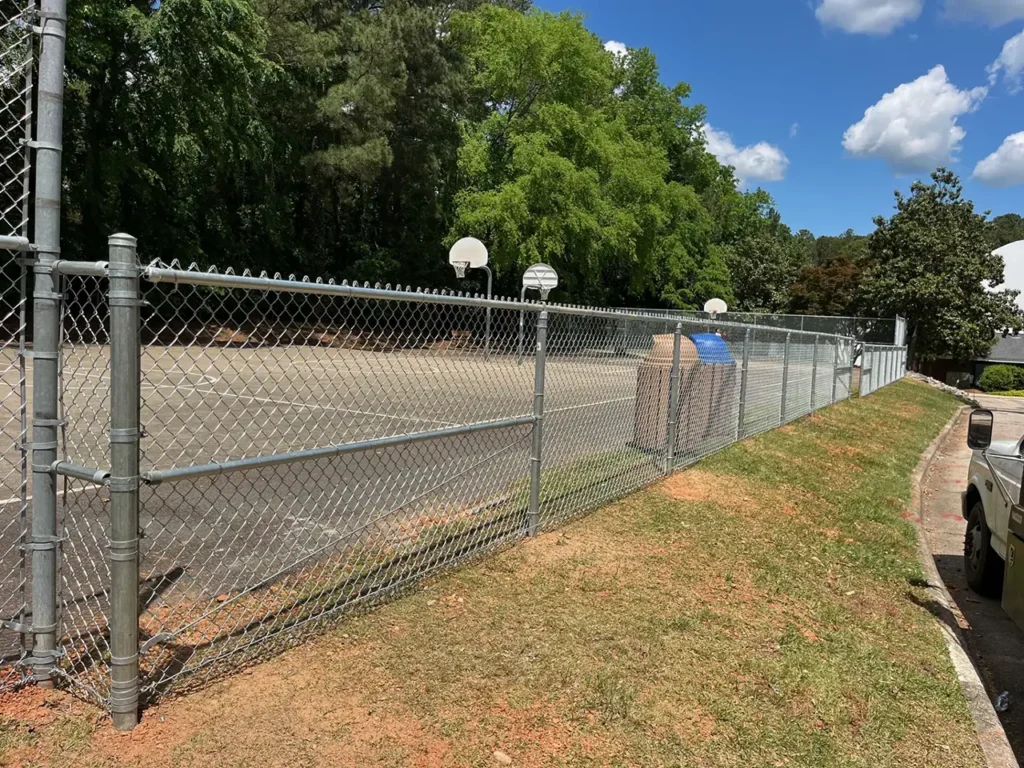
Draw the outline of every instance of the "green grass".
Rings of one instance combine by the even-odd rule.
[[[1024,397],[1024,390],[1008,390],[1010,391],[994,392],[986,392],[987,395],[997,396],[1016,397]]]
[[[44,765],[106,765],[115,758],[126,765],[413,765],[488,766],[499,748],[521,766],[973,766],[983,764],[967,709],[919,578],[914,529],[902,516],[919,456],[959,405],[951,397],[918,383],[901,382],[731,447],[662,483],[504,553],[434,581],[415,594],[362,616],[214,690],[167,703],[149,712],[127,755],[101,733],[74,747],[54,746],[46,733],[30,744],[29,757]]]

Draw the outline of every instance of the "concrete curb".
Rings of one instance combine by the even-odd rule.
[[[959,624],[939,621],[939,625],[946,639],[950,657],[969,707],[988,768],[1021,768],[1008,742],[1005,732],[977,671],[966,650],[966,639]],[[970,406],[962,406],[925,451],[912,477],[912,494],[908,509],[917,509],[917,535],[920,561],[926,574],[930,596],[958,621],[963,621],[962,616],[939,573],[927,542],[924,525],[924,507],[921,486],[938,451],[958,421],[970,410]]]

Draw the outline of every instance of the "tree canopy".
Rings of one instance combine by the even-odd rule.
[[[926,359],[943,356],[967,360],[988,352],[997,331],[1018,324],[1014,302],[1017,291],[987,290],[985,285],[998,286],[1003,283],[1003,259],[992,255],[985,215],[976,213],[972,202],[964,198],[961,182],[953,172],[941,168],[932,174],[932,183],[915,182],[908,197],[896,191],[896,212],[888,219],[880,216],[875,219],[877,229],[868,242],[872,263],[864,284],[868,302],[884,316],[902,315],[908,319],[910,357]]]
[[[611,54],[577,14],[540,12],[521,0],[87,0],[69,5],[64,192],[64,252],[71,258],[103,259],[107,234],[122,229],[138,236],[142,257],[428,286],[455,286],[446,248],[463,234],[483,239],[491,251],[498,293],[515,294],[523,269],[539,261],[551,262],[561,276],[558,300],[629,306],[700,308],[709,297],[723,297],[735,310],[827,314],[915,314],[921,354],[964,353],[984,346],[980,338],[1005,319],[1001,303],[974,290],[998,269],[981,251],[1024,237],[1024,219],[1011,213],[986,222],[962,198],[959,182],[942,171],[934,186],[917,186],[870,238],[849,231],[835,238],[790,229],[765,190],[740,190],[734,171],[707,151],[705,107],[692,102],[689,84],[663,82],[655,55],[644,47]],[[479,289],[472,272],[463,288]]]

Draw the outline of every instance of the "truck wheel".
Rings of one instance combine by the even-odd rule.
[[[1003,562],[991,546],[991,534],[985,519],[983,504],[979,501],[974,504],[969,514],[964,544],[964,564],[966,579],[972,590],[985,596],[996,597],[1001,591],[1003,580]]]

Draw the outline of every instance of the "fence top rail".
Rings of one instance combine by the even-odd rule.
[[[691,323],[711,329],[727,329],[765,331],[808,337],[829,338],[853,342],[853,337],[794,330],[770,328],[763,326],[676,317],[658,312],[640,312],[531,301],[521,301],[504,298],[491,298],[436,289],[430,290],[397,287],[396,288],[354,284],[292,279],[286,279],[276,276],[207,272],[152,265],[142,269],[142,276],[152,284],[168,283],[172,284],[326,295],[384,301],[443,304],[453,306],[500,309],[536,313],[543,311],[566,315],[614,319],[629,319],[653,323]]]

